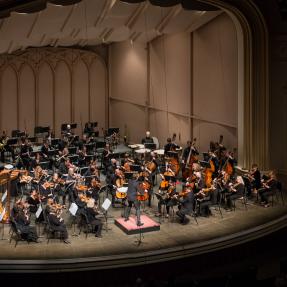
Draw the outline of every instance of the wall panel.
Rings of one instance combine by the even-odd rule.
[[[19,128],[21,131],[26,130],[29,135],[34,135],[35,119],[35,78],[34,73],[30,65],[24,64],[20,71],[19,88]]]
[[[1,81],[1,97],[0,114],[1,130],[6,129],[8,134],[11,135],[11,131],[17,128],[17,75],[15,71],[11,67],[7,67],[2,74]],[[13,116],[10,116],[12,112]]]
[[[105,108],[106,104],[107,84],[107,80],[106,69],[103,63],[99,59],[95,59],[92,64],[90,68],[90,120],[93,122],[98,122],[98,126],[100,129],[105,127]]]
[[[53,72],[50,66],[46,63],[45,63],[40,66],[38,76],[38,118],[37,125],[40,126],[49,126],[53,129],[54,129],[53,124],[53,101],[54,85]]]
[[[78,61],[73,68],[73,102],[74,100],[73,106],[74,122],[78,124],[77,133],[81,133],[81,124],[84,129],[85,122],[89,121],[89,75],[87,67],[83,61]]]
[[[0,56],[1,82],[1,95],[0,99],[1,103],[0,128],[11,130],[18,128],[23,131],[26,127],[29,134],[33,136],[35,126],[49,126],[55,130],[56,136],[60,136],[60,130],[61,124],[74,122],[78,124],[77,132],[81,132],[81,123],[84,125],[88,120],[98,121],[101,126],[106,128],[105,123],[107,111],[107,73],[105,64],[97,54],[91,51],[87,51],[78,49],[60,48],[31,48],[24,51],[16,52],[12,54]],[[15,73],[11,70],[11,66],[15,67]],[[19,107],[19,114],[17,114],[17,107]]]
[[[55,72],[55,132],[58,137],[60,135],[61,127],[61,123],[69,123],[71,120],[71,77],[69,69],[66,63],[61,60],[56,67]]]

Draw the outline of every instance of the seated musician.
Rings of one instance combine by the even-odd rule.
[[[250,184],[247,187],[247,195],[250,196],[251,196],[252,192],[255,193],[257,193],[260,188],[262,187],[261,178],[261,174],[260,172],[257,164],[252,164],[251,169],[251,170],[247,176],[248,179]]]
[[[0,149],[1,157],[0,159],[4,164],[5,160],[5,152],[10,152],[12,157],[12,160],[14,163],[15,159],[15,153],[13,147],[11,147],[8,143],[9,136],[8,138],[6,131],[3,130],[2,135],[0,137]]]
[[[154,143],[153,139],[150,135],[150,131],[146,131],[146,137],[142,139],[142,144],[149,143]]]
[[[71,203],[75,201],[78,195],[77,194],[77,190],[76,192],[75,186],[77,178],[77,175],[75,173],[74,168],[69,168],[68,173],[68,175],[65,182],[65,186],[67,193],[68,191],[69,196],[69,200]]]
[[[28,241],[38,242],[38,237],[35,226],[30,226],[30,221],[29,206],[27,202],[19,201],[17,204],[17,208],[14,209],[14,214],[13,214],[16,225],[19,230],[20,230],[22,238]]]
[[[174,142],[173,142],[171,138],[167,138],[167,143],[164,147],[164,153],[167,157],[169,151],[175,151],[177,147],[178,148],[180,147]]]
[[[236,179],[235,183],[230,183],[228,188],[228,192],[226,194],[226,201],[227,209],[225,210],[229,211],[232,210],[232,200],[234,200],[240,198],[244,195],[244,184],[243,180],[241,176],[237,176]]]
[[[47,203],[48,198],[52,198],[54,197],[52,191],[52,190],[48,181],[44,181],[43,183],[39,185],[39,192],[41,201],[45,204],[46,203]]]
[[[69,158],[66,158],[65,160],[60,163],[59,169],[59,173],[63,175],[64,174],[68,174],[68,172],[69,168],[73,167],[72,163],[71,163]]]
[[[274,190],[276,190],[278,182],[277,179],[276,172],[274,171],[270,171],[267,176],[264,176],[262,184],[262,189],[261,187],[258,191],[258,194],[260,198],[260,203],[265,207],[269,207],[269,198],[274,192]]]
[[[99,215],[99,212],[97,211],[97,207],[94,199],[88,197],[89,199],[87,203],[86,211],[88,223],[92,225],[93,227],[93,232],[95,233],[95,237],[99,237],[100,238],[102,237],[101,233],[103,225],[102,221],[98,218],[97,219],[97,215]]]
[[[34,189],[33,188],[30,192],[30,194],[27,199],[27,203],[29,204],[30,220],[34,225],[36,221],[36,213],[38,209],[40,202],[40,200],[37,191]]]
[[[82,146],[84,147],[79,148],[78,152],[77,152],[79,157],[78,162],[80,167],[82,167],[86,166],[86,157],[88,154],[87,155],[87,150],[86,146]]]
[[[47,216],[51,227],[54,229],[52,230],[58,231],[61,233],[61,237],[64,241],[64,243],[69,244],[70,244],[70,241],[68,239],[68,235],[67,228],[63,220],[57,210],[54,206],[51,206],[49,212]]]
[[[179,210],[175,213],[179,216],[181,225],[182,224],[186,224],[189,222],[185,216],[193,212],[195,200],[194,194],[191,188],[186,188],[182,195],[180,196],[179,194],[178,198],[179,204]]]
[[[105,172],[107,172],[107,169],[110,163],[110,157],[112,153],[111,148],[110,150],[110,145],[108,144],[106,144],[102,154],[102,163],[104,167]]]
[[[139,186],[138,175],[134,174],[133,178],[129,180],[128,185],[127,196],[128,204],[129,205],[125,207],[124,217],[125,215],[125,221],[128,221],[129,219],[130,214],[132,206],[134,206],[136,210],[137,222],[137,226],[142,226],[143,224],[142,222],[141,224],[140,213],[140,203],[137,198],[137,195],[142,192]]]
[[[176,191],[175,187],[175,183],[173,181],[171,176],[168,181],[167,176],[165,176],[161,174],[162,180],[159,186],[159,189],[157,193],[155,193],[158,200],[158,211],[155,216],[162,216],[162,207],[165,206],[166,210],[166,216],[168,219],[169,215],[170,207],[173,205],[171,201],[172,199],[172,197]]]
[[[88,170],[86,171],[84,175],[87,186],[88,184],[89,186],[93,178],[97,179],[97,181],[100,181],[100,176],[99,171],[95,163],[91,163],[89,166]]]
[[[211,211],[209,207],[212,203],[212,194],[211,194],[214,189],[214,188],[212,185],[211,187],[202,189],[195,195],[198,208],[198,215],[203,216],[207,216],[211,215]]]
[[[48,161],[49,159],[49,151],[50,147],[48,141],[49,140],[45,140],[41,148],[41,155],[44,161]]]
[[[75,200],[75,203],[78,207],[76,215],[78,215],[82,214],[86,215],[86,210],[87,200],[86,196],[82,193],[80,193]]]
[[[53,191],[55,199],[55,200],[58,204],[61,200],[61,204],[65,207],[66,195],[64,188],[65,181],[64,180],[60,178],[58,173],[54,173],[52,177],[51,182],[53,186]]]
[[[20,157],[22,164],[23,167],[27,170],[29,170],[30,166],[31,158],[30,154],[33,150],[27,138],[23,137],[21,139],[20,153]]]
[[[87,192],[87,194],[91,196],[95,201],[96,203],[99,199],[99,194],[101,186],[101,185],[100,181],[96,178],[93,178],[90,182],[88,186],[89,188]]]

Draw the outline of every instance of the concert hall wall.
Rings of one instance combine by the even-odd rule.
[[[76,133],[81,131],[81,125],[88,121],[97,121],[100,127],[106,127],[107,72],[105,62],[94,52],[77,49],[63,48],[32,48],[24,51],[19,51],[12,54],[5,54],[0,56],[0,130],[6,129],[9,135],[12,129],[26,130],[30,135],[34,135],[34,126],[50,126],[56,133],[57,137],[60,133],[60,127],[62,123],[76,122],[78,126]]]
[[[237,45],[236,32],[233,22],[224,12],[211,21],[192,33],[182,32],[169,35],[160,36],[147,44],[127,41],[110,45],[109,67],[110,73],[110,125],[119,126],[122,131],[127,126],[129,139],[134,142],[139,142],[144,135],[144,130],[149,129],[152,135],[157,137],[162,146],[166,141],[166,137],[176,133],[178,142],[183,146],[191,137],[197,137],[198,145],[201,150],[207,150],[210,140],[218,141],[220,133],[224,135],[224,143],[231,149],[237,146],[237,87]],[[123,112],[125,117],[120,116]]]

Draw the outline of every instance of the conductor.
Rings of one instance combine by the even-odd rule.
[[[140,220],[140,203],[137,198],[137,196],[140,192],[138,177],[138,175],[134,175],[134,178],[130,180],[129,179],[127,194],[128,206],[126,206],[125,211],[125,221],[128,221],[129,219],[130,214],[132,206],[134,206],[136,210],[137,222],[137,226],[142,226],[143,224]]]

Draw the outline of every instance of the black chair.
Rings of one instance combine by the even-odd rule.
[[[88,234],[88,233],[92,233],[93,231],[93,226],[89,223],[87,215],[83,213],[81,213],[80,216],[80,220],[78,225],[79,227],[79,235],[80,235],[83,229],[83,231],[86,235],[85,236],[87,240]]]
[[[13,247],[16,247],[19,241],[26,241],[29,245],[29,241],[28,241],[22,237],[21,231],[20,230],[17,226],[17,224],[13,218],[10,218],[11,226],[11,233],[9,241],[9,243],[11,243],[13,238],[15,241],[15,246]]]
[[[279,181],[277,181],[276,188],[272,189],[271,198],[271,204],[273,207],[274,203],[274,197],[275,197],[277,202],[279,202],[279,195],[280,197],[281,197],[282,205],[284,205],[284,196],[283,192],[282,183]],[[278,196],[278,192],[279,194]]]
[[[62,241],[61,232],[59,230],[55,230],[51,224],[50,223],[48,215],[46,210],[44,210],[43,213],[44,219],[46,222],[46,226],[45,230],[47,237],[47,244],[49,243],[50,239],[54,238],[55,240],[58,237],[59,240]]]
[[[75,155],[77,151],[77,147],[69,147],[68,150],[70,155]]]

